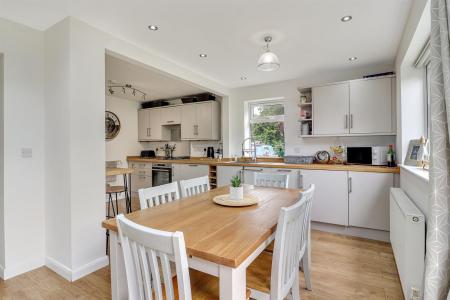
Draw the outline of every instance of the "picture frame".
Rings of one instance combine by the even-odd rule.
[[[406,165],[413,166],[421,166],[424,160],[427,153],[426,148],[427,150],[427,146],[428,140],[425,144],[421,139],[414,139],[410,141],[407,154],[405,158],[404,164]]]

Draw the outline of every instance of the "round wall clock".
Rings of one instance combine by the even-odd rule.
[[[114,112],[107,111],[105,113],[105,134],[106,140],[111,140],[117,136],[120,130],[121,126],[120,121],[116,114],[112,113]]]
[[[318,151],[315,156],[315,158],[318,163],[325,164],[329,162],[330,160],[330,154],[326,151]]]

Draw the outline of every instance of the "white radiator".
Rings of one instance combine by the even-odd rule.
[[[401,189],[397,188],[391,188],[390,197],[390,238],[405,299],[421,299],[423,288],[424,265],[425,259],[425,217],[417,207]]]

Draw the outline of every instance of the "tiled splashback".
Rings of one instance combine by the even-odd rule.
[[[176,149],[173,156],[184,156],[201,157],[205,156],[204,149],[211,146],[216,150],[219,146],[219,141],[178,141],[174,142],[173,140],[169,142],[150,142],[142,143],[145,149],[150,150],[162,149],[165,144],[176,145]],[[165,151],[160,150],[156,155],[159,156],[163,156]]]

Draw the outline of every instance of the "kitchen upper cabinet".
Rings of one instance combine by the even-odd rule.
[[[206,102],[183,105],[181,111],[181,140],[216,140],[220,139],[220,114],[219,103],[214,101],[210,102]]]
[[[357,134],[392,133],[392,83],[393,79],[390,77],[385,78],[350,81],[350,133]]]
[[[230,181],[233,176],[240,175],[241,170],[242,172],[242,167],[232,166],[217,166],[217,187],[225,186],[230,185]]]
[[[175,107],[170,107],[161,109],[161,124],[164,125],[174,125],[181,124],[181,106],[173,106]]]
[[[348,196],[348,179],[346,171],[305,170],[301,170],[303,184],[303,188],[308,188],[311,184],[315,184],[315,191],[312,208],[312,221],[348,226],[348,211],[349,207]]]
[[[173,181],[177,181],[190,179],[199,177],[208,176],[209,172],[209,166],[207,165],[191,164],[173,164],[172,182]]]
[[[138,111],[138,135],[139,141],[166,141],[170,140],[170,129],[162,126],[161,122],[162,112],[164,109],[159,108],[155,109],[144,109]]]
[[[319,135],[346,134],[349,132],[349,83],[342,83],[312,88],[313,110],[313,135]]]
[[[391,134],[395,132],[394,125],[395,121],[394,114],[394,88],[395,78],[391,77],[375,78],[355,80],[347,82],[311,88],[313,109],[313,136],[330,135],[376,135]]]
[[[387,173],[350,172],[349,173],[349,225],[352,226],[373,229],[389,231],[389,198],[390,188],[393,187],[394,179],[393,174]]]

